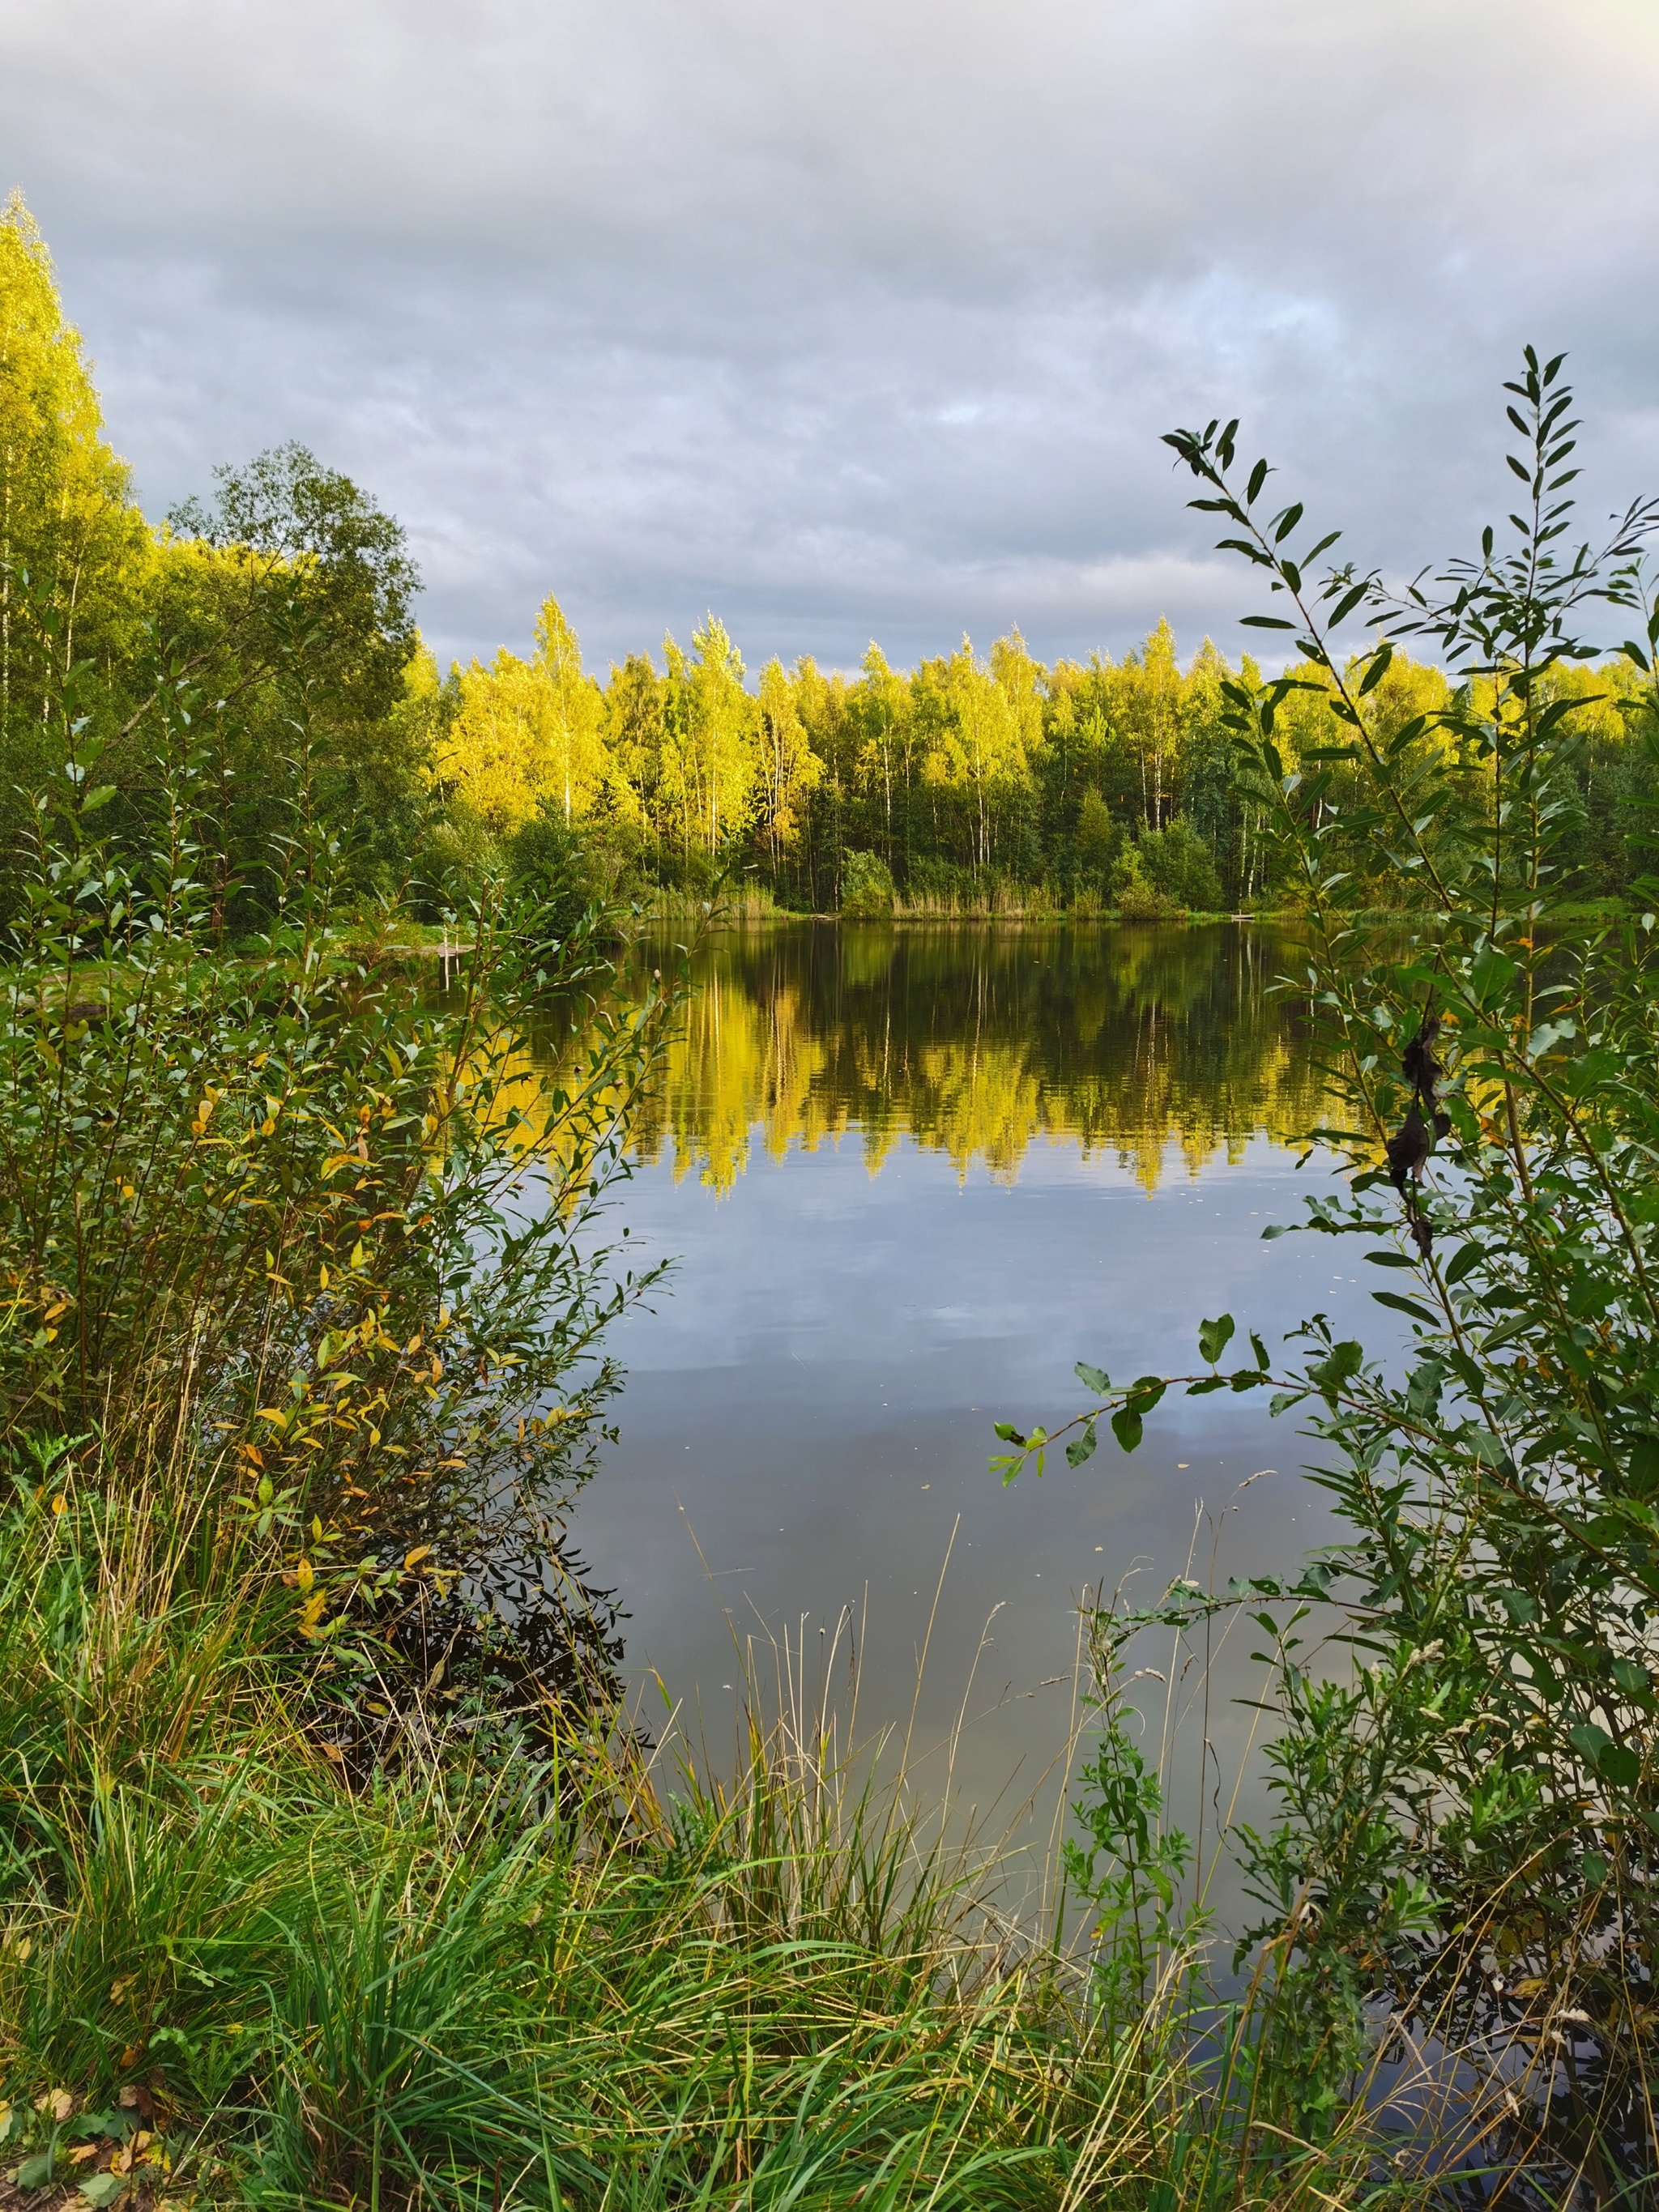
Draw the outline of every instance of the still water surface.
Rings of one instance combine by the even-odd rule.
[[[827,1629],[848,1610],[863,1662],[859,1725],[913,1727],[912,1750],[945,1744],[966,1705],[951,1781],[969,1804],[1012,1808],[1051,1771],[1069,1725],[1079,1596],[1133,1574],[1147,1600],[1187,1568],[1198,1522],[1203,1574],[1219,1516],[1221,1575],[1284,1567],[1320,1534],[1317,1496],[1297,1476],[1308,1447],[1252,1399],[1166,1400],[1132,1458],[1106,1441],[1092,1462],[1003,1489],[986,1468],[995,1418],[1029,1425],[1079,1403],[1073,1363],[1084,1358],[1120,1375],[1192,1367],[1199,1319],[1226,1310],[1270,1338],[1319,1309],[1379,1346],[1386,1333],[1341,1244],[1308,1236],[1261,1241],[1269,1222],[1296,1218],[1321,1173],[1289,1141],[1318,1115],[1310,1047],[1270,982],[1295,960],[1290,940],[1258,928],[803,926],[717,933],[695,956],[697,994],[640,1130],[621,1213],[650,1257],[675,1257],[671,1285],[616,1336],[628,1373],[618,1444],[577,1509],[578,1545],[627,1606],[629,1671],[659,1677],[714,1741],[728,1741],[739,1645],[805,1641],[809,1672]],[[1242,1657],[1228,1691],[1251,1686]]]

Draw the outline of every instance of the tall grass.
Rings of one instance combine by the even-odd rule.
[[[30,2179],[70,2179],[261,2205],[830,2206],[1322,2203],[1364,2175],[1363,2142],[1298,2148],[1247,2125],[1248,2027],[1218,2073],[1193,2037],[1185,1959],[1171,1957],[1133,2020],[1103,2014],[1084,1974],[996,1911],[998,1866],[945,1840],[866,1760],[826,1765],[823,1713],[749,1710],[743,1756],[720,1783],[669,1746],[653,1755],[613,1716],[546,1710],[535,1758],[409,1753],[353,1785],[291,1703],[283,1610],[237,1543],[217,1546],[207,1576],[180,1572],[200,1539],[199,1516],[158,1492],[118,1500],[52,1485],[9,1504],[0,1574],[0,1724],[9,1751],[0,1803],[6,1922],[0,1965],[0,2050],[13,2160]],[[139,2145],[131,2181],[110,2170]]]

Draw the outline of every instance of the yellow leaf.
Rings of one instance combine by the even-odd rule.
[[[52,1499],[51,1510],[55,1516],[60,1516],[67,1511],[67,1500],[64,1496],[58,1495]]]
[[[308,1559],[301,1557],[295,1570],[295,1580],[302,1594],[310,1594],[315,1580],[314,1571]]]
[[[405,1571],[410,1570],[422,1559],[429,1554],[432,1547],[428,1545],[422,1545],[415,1547],[406,1553],[403,1564]]]
[[[329,1286],[330,1276],[328,1267],[325,1265],[319,1267],[319,1286],[325,1290]]]
[[[364,1249],[362,1241],[358,1240],[354,1245],[349,1264],[353,1270],[362,1267],[364,1257]]]
[[[289,1415],[278,1408],[270,1407],[258,1409],[256,1417],[262,1419],[272,1422],[281,1428],[285,1429],[289,1426]]]
[[[120,2002],[135,1984],[137,1978],[134,1973],[118,1978],[112,1984],[110,1992],[110,2002]]]

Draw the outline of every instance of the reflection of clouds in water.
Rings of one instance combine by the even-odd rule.
[[[1078,1358],[1128,1376],[1193,1359],[1199,1318],[1227,1310],[1270,1338],[1317,1307],[1381,1348],[1386,1333],[1363,1287],[1332,1282],[1327,1239],[1260,1240],[1267,1214],[1295,1215],[1304,1188],[1326,1188],[1318,1163],[1298,1176],[1293,1154],[1258,1136],[1233,1165],[1218,1154],[1196,1189],[1175,1170],[1150,1200],[1130,1170],[1060,1140],[1038,1146],[1012,1192],[905,1137],[876,1179],[850,1146],[757,1156],[725,1194],[673,1173],[672,1153],[639,1171],[623,1206],[647,1253],[678,1255],[672,1291],[618,1329],[612,1346],[629,1369],[617,1444],[582,1502],[577,1532],[601,1579],[622,1589],[630,1608],[629,1662],[724,1713],[731,1647],[721,1600],[734,1605],[741,1631],[830,1622],[854,1606],[864,1668],[862,1725],[907,1727],[922,1641],[932,1637],[916,1720],[917,1741],[947,1741],[978,1656],[980,1689],[955,1771],[966,1800],[984,1808],[1033,1786],[1066,1736],[1077,1595],[1103,1576],[1109,1589],[1140,1562],[1134,1589],[1149,1601],[1189,1566],[1197,1499],[1225,1519],[1218,1574],[1283,1572],[1318,1535],[1319,1499],[1295,1474],[1305,1448],[1258,1397],[1168,1398],[1132,1457],[1109,1442],[1082,1469],[1054,1453],[1045,1475],[1005,1490],[988,1468],[994,1420],[1044,1421],[1079,1405]],[[1209,1731],[1225,1766],[1256,1682],[1243,1648],[1227,1648]],[[1255,1482],[1230,1515],[1241,1478],[1273,1466],[1283,1474]],[[948,1550],[950,1571],[931,1630],[933,1596]],[[690,1523],[715,1576],[711,1583],[685,1532]],[[1201,1522],[1200,1571],[1209,1572],[1208,1522]]]

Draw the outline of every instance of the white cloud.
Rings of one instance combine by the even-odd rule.
[[[1658,474],[1658,17],[1644,0],[502,0],[460,10],[428,0],[291,0],[280,10],[238,0],[0,0],[0,141],[56,252],[68,301],[97,356],[112,428],[155,508],[203,483],[212,464],[295,434],[373,489],[408,522],[428,580],[425,624],[446,650],[525,640],[541,594],[558,590],[601,661],[720,610],[755,665],[773,651],[852,663],[873,634],[900,659],[1019,622],[1041,653],[1121,647],[1166,611],[1191,644],[1206,629],[1234,647],[1249,585],[1210,556],[1157,438],[1173,422],[1236,410],[1358,550],[1401,563],[1446,550],[1503,500],[1496,387],[1523,337],[1571,347],[1595,422],[1587,482],[1601,504]]]

